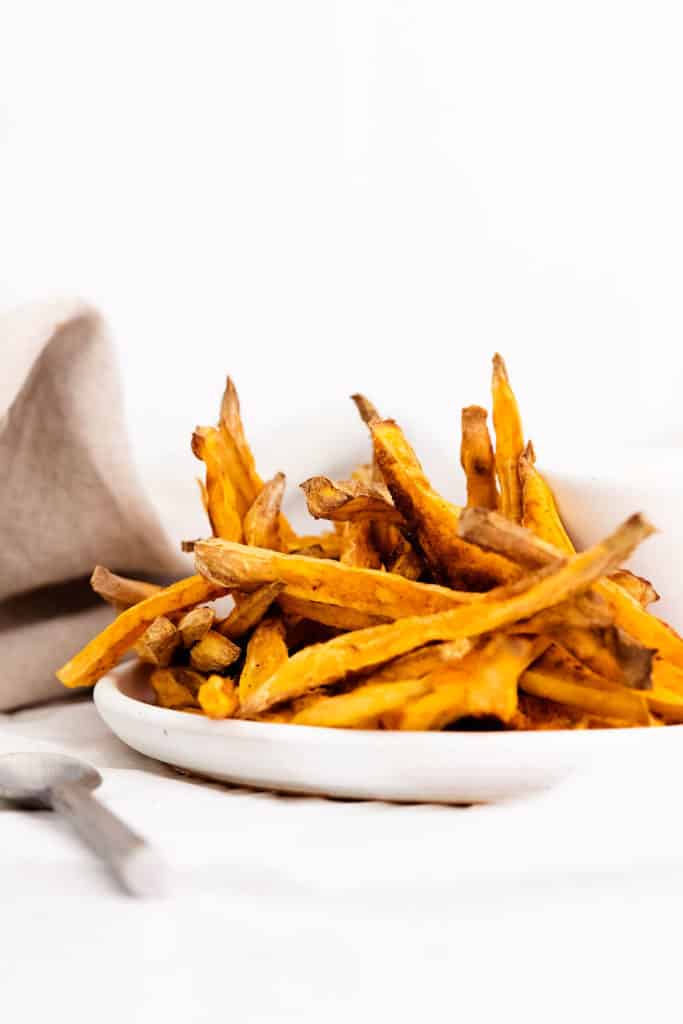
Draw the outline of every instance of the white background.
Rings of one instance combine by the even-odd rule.
[[[274,454],[289,422],[310,422],[309,441],[293,460],[316,471],[347,442],[337,434],[349,392],[364,388],[386,412],[400,415],[416,439],[454,438],[460,405],[487,399],[490,354],[505,353],[534,439],[550,446],[608,441],[683,443],[683,302],[683,172],[681,24],[679,4],[655,2],[308,2],[179,3],[0,0],[0,307],[53,295],[81,295],[104,310],[120,348],[130,426],[139,460],[190,482],[189,431],[214,416],[225,372],[236,376],[265,473],[278,468]],[[429,873],[430,816],[415,808],[397,831],[386,860],[407,872],[389,906],[378,908],[361,885],[365,831],[348,832],[357,874],[347,878],[348,855],[320,820],[344,821],[329,803],[322,819],[302,805],[303,824],[285,802],[256,804],[198,789],[184,842],[167,850],[187,865],[187,900],[148,911],[102,902],[102,881],[86,855],[60,831],[60,849],[34,841],[36,823],[21,819],[27,838],[1,902],[16,911],[4,963],[18,981],[1,1006],[44,1001],[43,1016],[75,1005],[78,1019],[150,1021],[310,1019],[401,1019],[450,1020],[460,1009],[463,1020],[575,1020],[653,1012],[662,1020],[681,1019],[671,995],[682,894],[675,777],[658,823],[669,825],[678,843],[630,810],[628,789],[620,791],[621,819],[657,853],[644,880],[604,862],[614,806],[579,795],[569,819],[552,803],[571,840],[566,848],[542,808],[447,818],[455,849],[436,899],[423,899],[412,866]],[[154,833],[178,804],[122,763],[106,782],[115,805]],[[595,870],[573,878],[570,864],[506,877],[509,836],[541,859],[544,837],[564,852],[580,847]],[[462,869],[459,840],[477,820],[493,823],[483,851],[490,871],[478,889]],[[281,833],[292,846],[320,843],[319,872],[290,885],[297,855],[281,865]],[[105,742],[92,713],[70,744],[96,760]],[[47,709],[35,713],[39,735],[62,736]],[[213,875],[203,861],[213,847],[209,825],[223,837]],[[224,872],[230,827],[237,830],[232,856],[245,874]],[[640,800],[656,812],[657,780]],[[55,982],[71,989],[51,1007]],[[675,855],[671,876],[656,863]],[[59,871],[73,882],[54,892]],[[214,807],[201,819],[200,795]],[[619,847],[628,862],[631,838]]]

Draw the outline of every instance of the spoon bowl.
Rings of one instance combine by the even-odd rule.
[[[67,783],[76,783],[92,791],[101,784],[102,778],[98,771],[91,766],[75,758],[60,754],[50,753],[17,752],[0,756],[0,798],[26,808],[51,808],[51,792],[57,786]]]

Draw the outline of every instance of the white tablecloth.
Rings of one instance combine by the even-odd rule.
[[[2,902],[0,1006],[16,1008],[7,1020],[132,1021],[316,1021],[402,1019],[489,1021],[502,1012],[511,1020],[615,1019],[618,1011],[677,1021],[678,923],[683,903],[683,836],[678,797],[682,763],[616,764],[597,778],[576,777],[556,790],[523,801],[488,807],[397,806],[277,796],[194,782],[129,751],[108,732],[88,699],[0,717],[0,752],[46,744],[87,758],[105,774],[100,797],[158,845],[171,867],[171,894],[163,901],[139,904],[123,897],[63,822],[47,812],[0,811],[0,879]]]

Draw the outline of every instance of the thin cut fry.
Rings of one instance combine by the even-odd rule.
[[[558,511],[554,496],[547,482],[536,468],[533,446],[530,441],[519,460],[519,476],[522,489],[522,525],[546,542],[564,552],[573,553],[575,548],[567,533]]]
[[[288,652],[285,640],[285,625],[279,616],[273,615],[264,619],[257,627],[248,643],[244,666],[239,679],[239,696],[241,703],[261,684],[287,662]]]
[[[215,618],[215,613],[213,609],[207,606],[200,606],[189,611],[178,621],[178,628],[185,648],[189,648],[200,641],[207,632],[212,628]]]
[[[58,671],[57,676],[64,685],[71,688],[91,685],[112,668],[135,643],[155,618],[221,597],[227,592],[226,588],[212,583],[198,575],[177,582],[124,611],[103,631],[92,640],[76,655]]]
[[[278,602],[283,612],[289,616],[298,617],[321,623],[336,629],[347,631],[366,628],[388,622],[389,619],[348,608],[306,600],[285,593],[279,597]]]
[[[217,673],[223,671],[239,658],[241,651],[239,647],[230,640],[216,631],[209,630],[198,643],[193,646],[190,652],[190,662],[193,668],[201,672],[210,673]]]
[[[405,525],[401,514],[392,503],[388,490],[382,485],[377,484],[367,485],[356,480],[344,481],[336,481],[324,476],[316,476],[305,480],[300,486],[305,495],[309,513],[316,519],[327,519],[334,522],[361,521],[373,520],[401,525]]]
[[[644,696],[650,711],[659,716],[666,722],[670,724],[683,724],[683,698],[677,693],[661,688],[654,692],[645,694]]]
[[[663,689],[676,693],[683,697],[683,669],[677,667],[664,659],[659,657],[655,657],[652,669],[652,680],[653,690],[656,691]]]
[[[342,536],[342,549],[340,561],[343,565],[371,569],[380,570],[382,566],[379,553],[373,542],[372,525],[368,520],[364,522],[345,522],[344,532]]]
[[[150,683],[156,694],[158,704],[163,707],[177,709],[197,706],[196,694],[197,688],[187,684],[191,681],[178,671],[170,669],[157,669],[150,674]]]
[[[634,690],[630,690],[613,683],[614,689],[595,689],[575,682],[561,676],[542,670],[532,669],[526,671],[521,677],[519,685],[524,692],[605,718],[645,725],[649,724],[648,705],[644,696]]]
[[[160,667],[167,667],[171,662],[174,654],[181,642],[181,635],[175,624],[165,616],[158,616],[147,628],[142,636],[135,645],[135,650],[141,661]]]
[[[610,576],[611,581],[618,585],[624,590],[641,605],[641,607],[645,608],[659,600],[660,596],[653,586],[651,582],[627,570],[619,570]]]
[[[586,629],[578,629],[567,623],[563,623],[554,631],[557,642],[596,673],[630,688],[639,689],[649,689],[651,685],[651,675],[654,650],[643,647],[621,630],[612,626],[602,630]]]
[[[429,689],[429,684],[424,680],[408,680],[386,684],[362,684],[352,691],[341,695],[320,697],[294,716],[292,720],[293,724],[337,728],[357,728],[368,727],[388,712],[394,712],[401,708],[406,702],[423,694]]]
[[[479,406],[469,406],[462,410],[461,421],[462,437],[460,457],[462,466],[466,476],[467,490],[467,505],[496,509],[498,500],[495,471],[495,461],[492,444],[487,425],[487,411]]]
[[[297,653],[281,669],[252,693],[243,707],[243,714],[250,716],[281,702],[345,678],[352,673],[368,670],[427,643],[473,637],[501,628],[584,591],[599,577],[615,568],[632,553],[636,545],[652,533],[652,527],[640,516],[632,516],[611,535],[587,551],[572,557],[561,567],[551,566],[528,578],[526,590],[503,588],[486,596],[484,600],[454,610],[433,615],[409,618],[387,625],[346,634]]]
[[[318,535],[311,535],[295,536],[285,544],[288,553],[295,553],[311,557],[338,559],[341,553],[341,536],[335,529]]]
[[[375,421],[381,418],[374,404],[366,397],[363,394],[357,393],[350,396],[355,405],[364,423],[369,426]]]
[[[196,457],[204,462],[206,467],[206,489],[208,513],[214,535],[231,540],[242,540],[242,517],[249,507],[240,496],[234,486],[230,475],[229,456],[224,437],[217,429],[209,427],[197,427],[192,438],[192,450]]]
[[[461,511],[457,527],[460,536],[485,550],[500,554],[526,569],[537,569],[551,564],[564,558],[566,554],[543,541],[526,528],[511,522],[500,514],[481,508],[468,508]]]
[[[442,675],[442,680],[433,692],[408,705],[403,712],[398,723],[398,728],[405,731],[440,729],[462,717],[492,716],[504,723],[511,722],[517,711],[517,685],[520,675],[541,652],[546,641],[512,636],[498,635],[466,656],[459,664]]]
[[[281,506],[284,494],[285,484],[285,477],[283,473],[279,473],[265,484],[247,512],[243,524],[245,540],[247,544],[275,550],[282,550],[281,525]]]
[[[124,577],[116,574],[104,567],[99,565],[94,568],[90,581],[91,587],[100,597],[120,610],[129,607],[162,590],[161,586],[155,584]]]
[[[396,505],[416,537],[434,573],[453,586],[465,586],[477,590],[485,590],[498,583],[507,582],[519,578],[520,572],[517,566],[507,560],[468,543],[458,536],[457,527],[460,510],[437,494],[430,485],[415,454],[395,421],[386,420],[373,422],[372,429],[375,457]]]
[[[272,604],[284,590],[284,584],[277,580],[260,586],[250,594],[242,595],[232,611],[225,620],[216,624],[216,630],[221,634],[233,640],[239,639],[256,626],[264,616]]]
[[[590,592],[574,599],[545,610],[528,619],[514,624],[508,631],[534,634],[553,633],[571,628],[581,631],[604,629],[612,625],[613,616],[607,604],[594,593]]]
[[[429,675],[436,684],[442,681],[442,676],[461,661],[473,649],[473,644],[468,640],[453,641],[429,645],[397,658],[372,672],[363,681],[370,683],[390,682],[411,679],[419,679]]]
[[[496,440],[495,459],[500,488],[500,509],[503,515],[514,522],[520,522],[522,513],[522,498],[518,469],[519,459],[524,448],[523,430],[517,402],[510,386],[506,367],[501,355],[495,354],[493,361],[492,389],[493,403],[493,418]]]
[[[219,675],[210,675],[198,690],[198,701],[201,708],[207,717],[218,720],[233,717],[239,708],[239,702],[236,688],[232,680]]]
[[[195,561],[200,572],[224,586],[237,589],[277,581],[285,584],[287,594],[309,600],[346,607],[394,619],[405,616],[441,611],[482,600],[482,595],[454,591],[444,587],[412,581],[394,574],[342,565],[336,562],[278,553],[213,539],[196,544]]]

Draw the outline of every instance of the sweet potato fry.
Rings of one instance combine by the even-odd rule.
[[[644,608],[659,600],[660,596],[655,589],[651,582],[627,570],[622,569],[610,575],[610,580],[619,586],[624,590]]]
[[[527,590],[501,588],[499,597],[495,591],[478,602],[445,612],[400,620],[391,624],[353,632],[298,652],[277,672],[252,692],[243,707],[244,716],[253,715],[283,701],[343,679],[352,674],[368,670],[428,643],[474,637],[507,626],[586,590],[597,578],[613,570],[628,557],[639,543],[652,533],[652,527],[640,516],[632,516],[611,535],[587,551],[571,557],[566,564],[548,567],[527,579]]]
[[[460,510],[437,494],[430,485],[414,452],[399,427],[393,420],[377,421],[372,424],[372,435],[377,462],[397,507],[416,536],[420,547],[437,578],[443,579],[453,586],[464,586],[476,590],[485,590],[498,583],[507,582],[519,578],[520,572],[517,566],[507,560],[468,543],[458,536],[457,527]]]
[[[656,650],[661,656],[683,669],[683,639],[671,627],[642,607],[639,602],[610,578],[606,577],[597,581],[594,588],[596,593],[606,600],[614,616],[615,625],[622,629],[643,647]],[[515,531],[511,527],[502,527],[500,517],[484,510],[468,510],[464,511],[459,524],[459,531],[470,541],[481,544],[491,550],[504,551],[507,557],[529,567],[551,564],[553,560],[562,557],[562,553],[522,528]]]
[[[284,591],[284,584],[277,580],[260,586],[250,594],[241,595],[233,610],[225,619],[215,625],[216,631],[233,640],[239,639],[256,626],[264,616],[273,602]]]
[[[320,696],[307,707],[295,714],[291,720],[292,724],[340,728],[358,728],[369,727],[388,712],[396,712],[409,700],[417,698],[429,689],[429,684],[424,680],[408,680],[386,684],[362,684],[350,692],[334,696]]]
[[[181,635],[175,624],[165,616],[158,616],[147,628],[135,646],[136,653],[141,661],[160,667],[167,667],[171,663],[174,654],[181,642]]]
[[[311,535],[295,536],[285,544],[287,553],[321,558],[338,559],[341,553],[341,534],[335,530],[324,532],[318,535]]]
[[[198,671],[211,674],[225,671],[231,664],[239,658],[241,651],[239,647],[226,637],[215,631],[210,630],[190,649],[190,664]]]
[[[184,647],[189,648],[200,641],[213,626],[215,618],[215,613],[213,609],[207,606],[200,606],[189,611],[178,621],[178,627]]]
[[[658,690],[644,694],[645,699],[651,712],[657,715],[669,724],[683,724],[683,698],[681,695],[663,688],[659,688]]]
[[[496,441],[495,460],[500,488],[500,510],[505,517],[515,522],[520,522],[522,513],[522,499],[518,468],[519,460],[524,448],[523,430],[517,402],[510,386],[506,366],[501,356],[497,353],[493,359],[492,389],[493,405],[493,419]]]
[[[236,490],[231,479],[228,452],[223,435],[216,428],[206,427],[197,427],[192,438],[192,450],[196,457],[204,462],[206,467],[206,489],[208,513],[214,535],[227,539],[242,540],[242,519],[249,507]]]
[[[306,498],[309,513],[316,519],[326,519],[337,522],[355,522],[372,520],[405,526],[403,518],[392,502],[388,490],[382,485],[377,484],[367,485],[356,480],[336,481],[324,476],[316,476],[305,480],[300,486]]]
[[[599,689],[580,684],[557,672],[534,668],[524,672],[519,681],[520,688],[526,693],[549,700],[603,718],[643,725],[649,725],[648,704],[644,695],[612,683]]]
[[[97,565],[94,570],[90,580],[91,588],[108,603],[116,607],[119,611],[131,606],[160,591],[162,587],[155,584],[123,577],[114,573],[102,566]]]
[[[369,683],[379,683],[422,678],[429,675],[434,683],[442,682],[442,676],[446,674],[472,651],[474,645],[468,640],[453,641],[428,645],[391,661],[370,673],[363,681]]]
[[[239,697],[241,702],[247,699],[251,693],[267,679],[278,671],[281,666],[287,662],[288,652],[285,640],[285,627],[280,615],[270,615],[258,625],[248,643],[245,659],[239,682]]]
[[[250,545],[277,550],[282,550],[282,542],[280,525],[282,500],[284,495],[285,483],[285,477],[283,473],[279,473],[265,484],[250,507],[244,519],[243,525],[245,541]]]
[[[366,425],[371,426],[373,422],[381,418],[374,404],[366,397],[359,393],[350,396],[355,405],[363,421]]]
[[[283,554],[212,539],[196,544],[195,555],[197,567],[207,577],[233,590],[278,581],[285,584],[285,593],[308,600],[342,606],[393,619],[408,615],[427,614],[477,602],[484,596],[460,592],[434,585],[415,582],[394,574],[342,565],[336,562]]]
[[[236,687],[232,680],[219,675],[211,675],[200,687],[198,693],[198,701],[202,710],[207,717],[218,720],[234,717],[239,707],[239,702]]]
[[[492,716],[504,723],[510,723],[517,711],[517,686],[520,675],[538,655],[547,641],[532,640],[528,638],[498,635],[466,656],[457,666],[441,674],[441,680],[432,692],[407,705],[398,722],[398,728],[404,731],[440,729],[462,717]]]
[[[655,651],[644,647],[635,641],[621,630],[613,626],[599,630],[578,628],[563,622],[554,632],[557,642],[597,674],[628,687],[636,689],[648,689],[652,686],[651,679],[652,665]]]
[[[660,657],[655,657],[652,668],[652,683],[654,691],[663,690],[667,690],[683,696],[683,670]]]
[[[58,678],[67,688],[91,685],[114,666],[136,642],[152,621],[161,615],[167,615],[223,596],[228,592],[223,586],[214,584],[199,575],[182,580],[154,594],[124,611],[108,626],[56,673]]]
[[[420,580],[425,571],[425,566],[421,557],[408,541],[400,533],[395,527],[387,527],[383,532],[380,525],[379,539],[377,543],[383,557],[387,571],[414,581]],[[377,537],[377,524],[373,524],[373,534]],[[388,548],[390,552],[388,555],[383,554]],[[390,536],[393,530],[394,537]]]
[[[156,669],[150,676],[150,683],[156,694],[157,702],[161,707],[175,709],[190,707],[197,707],[196,694],[197,690],[188,686],[185,680],[179,678],[177,673],[169,669]]]
[[[613,616],[607,604],[591,591],[570,601],[556,605],[537,614],[529,619],[520,621],[509,628],[508,632],[536,634],[547,634],[571,628],[581,631],[606,629],[613,624]]]
[[[495,510],[498,502],[494,453],[487,425],[487,411],[479,406],[470,406],[463,409],[461,418],[462,436],[460,456],[462,466],[466,476],[468,506],[477,506]]]
[[[342,537],[342,549],[340,561],[343,565],[369,569],[380,570],[382,566],[381,559],[373,541],[371,521],[363,522],[348,522],[344,524],[344,531]]]
[[[347,631],[366,628],[388,622],[390,619],[344,607],[306,600],[284,593],[279,597],[278,602],[284,614],[291,617],[298,617],[320,623],[342,631]]]
[[[575,548],[567,533],[558,511],[554,496],[547,482],[536,468],[533,446],[530,441],[519,459],[519,475],[522,491],[522,525],[544,541],[566,553],[573,553]]]

